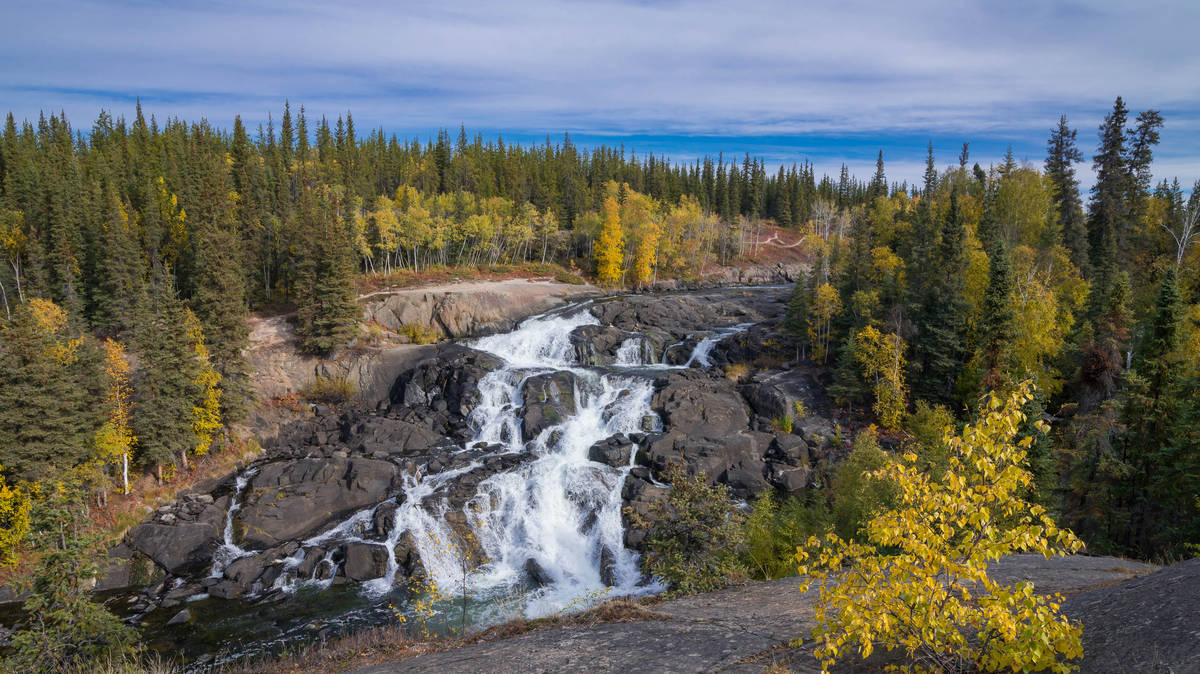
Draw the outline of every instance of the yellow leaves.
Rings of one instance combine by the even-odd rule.
[[[31,500],[30,493],[19,486],[8,486],[0,476],[0,566],[14,566],[17,562],[16,551],[29,531]]]
[[[94,441],[97,453],[97,459],[103,464],[113,464],[119,462],[130,453],[135,440],[130,421],[132,406],[131,396],[132,392],[129,375],[130,367],[126,359],[124,346],[110,338],[105,340],[103,347],[105,354],[105,370],[108,380],[108,394],[105,401],[108,412],[108,418],[96,434]]]
[[[61,366],[68,366],[76,361],[78,354],[78,349],[83,343],[82,338],[62,338],[62,333],[66,330],[68,321],[65,311],[53,302],[40,298],[31,298],[27,304],[36,331],[46,338],[52,341],[46,354]]]
[[[637,282],[644,285],[651,280],[653,269],[657,263],[657,253],[661,228],[654,222],[650,220],[643,229],[641,240],[638,242],[634,262],[634,275]]]
[[[1,209],[0,214],[0,249],[12,260],[18,259],[25,246],[27,240],[23,229],[24,221],[24,215],[22,211],[17,210]]]
[[[855,336],[855,357],[863,367],[866,376],[875,380],[874,390],[876,398],[874,409],[883,425],[888,428],[900,428],[907,407],[904,377],[906,362],[904,355],[907,346],[897,334],[882,334],[873,326],[868,325]]]
[[[178,200],[175,194],[169,191],[163,177],[159,176],[155,182],[155,199],[163,226],[165,237],[162,253],[164,261],[170,265],[174,264],[186,248],[188,236],[186,225],[186,212],[178,206]]]
[[[799,569],[820,592],[813,635],[818,643],[813,653],[827,669],[843,655],[847,644],[857,644],[859,654],[866,658],[878,642],[905,649],[914,659],[938,662],[945,656],[985,669],[1070,671],[1065,659],[1080,657],[1080,629],[1058,614],[1058,604],[1035,594],[1029,584],[1006,588],[987,578],[987,562],[1016,551],[1051,553],[1077,550],[1081,544],[1071,533],[1057,528],[1043,510],[1019,498],[1030,477],[1022,464],[1026,455],[1015,442],[1022,406],[1033,395],[1028,383],[1006,396],[994,395],[984,406],[983,418],[946,440],[953,452],[945,478],[934,481],[916,467],[917,456],[909,451],[902,463],[889,465],[873,473],[877,479],[888,479],[899,486],[897,508],[877,515],[867,526],[868,545],[844,541],[832,535],[821,541],[812,537],[795,555]],[[895,550],[894,554],[880,554],[880,548]]]
[[[595,243],[595,257],[597,268],[597,277],[600,283],[606,285],[618,285],[621,279],[624,244],[621,226],[619,205],[614,197],[609,197],[604,201],[603,216],[603,224],[598,238]]]
[[[831,321],[842,311],[842,302],[837,289],[827,282],[819,284],[816,289],[813,308],[813,316],[815,320],[810,330],[812,335],[814,358],[824,363],[830,351]]]
[[[197,439],[192,451],[198,455],[203,455],[210,449],[214,435],[222,426],[220,415],[220,390],[218,386],[222,377],[211,365],[201,326],[198,319],[190,309],[184,312],[189,343],[200,366],[200,371],[192,381],[200,392],[199,404],[193,406],[192,432]]]

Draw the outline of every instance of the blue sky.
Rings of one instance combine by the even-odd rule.
[[[353,111],[359,129],[379,126],[403,136],[426,136],[441,126],[528,141],[569,132],[582,144],[624,142],[627,148],[687,160],[704,154],[752,152],[774,164],[808,160],[834,175],[843,161],[860,177],[870,176],[877,149],[883,149],[890,179],[919,179],[926,143],[932,139],[941,167],[955,163],[962,141],[970,141],[973,159],[987,166],[1012,146],[1017,157],[1041,164],[1048,131],[1066,113],[1087,156],[1096,145],[1096,128],[1119,94],[1133,111],[1159,108],[1167,119],[1155,165],[1156,177],[1178,177],[1188,185],[1200,177],[1200,51],[1195,48],[1200,2],[1181,0],[946,2],[712,2],[700,0],[463,2],[157,1],[5,0],[6,40],[0,43],[0,106],[22,118],[60,109],[85,130],[101,107],[128,116],[138,96],[148,113],[229,124],[238,112],[251,126],[280,111],[284,98],[305,106],[311,118]],[[1079,166],[1083,182],[1091,182],[1089,162]]]

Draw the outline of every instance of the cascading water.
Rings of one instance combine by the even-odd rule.
[[[213,554],[213,562],[210,577],[217,578],[221,576],[228,565],[239,558],[247,556],[254,553],[242,549],[233,542],[233,526],[234,516],[241,507],[241,496],[250,479],[257,473],[257,469],[252,468],[245,471],[235,479],[235,491],[231,497],[231,502],[226,514],[225,524],[223,530],[223,543]]]
[[[613,368],[591,368],[578,365],[570,335],[579,326],[599,324],[593,315],[577,305],[566,311],[527,319],[514,331],[473,340],[471,347],[501,357],[503,365],[479,379],[479,400],[468,420],[473,436],[458,452],[488,450],[455,469],[425,474],[418,471],[404,475],[403,497],[383,502],[397,504],[385,541],[369,534],[382,503],[356,513],[320,535],[304,540],[292,555],[279,561],[281,572],[270,589],[291,592],[305,586],[324,588],[332,585],[339,547],[352,542],[383,546],[388,556],[384,576],[361,584],[367,596],[384,596],[403,578],[395,550],[405,535],[418,553],[427,576],[443,590],[475,597],[499,596],[516,588],[528,589],[517,603],[522,614],[533,617],[588,603],[588,598],[654,593],[662,588],[640,576],[637,554],[623,547],[621,490],[635,457],[616,467],[589,460],[589,447],[614,435],[655,430],[659,422],[651,407],[652,383],[636,374],[639,369],[665,367],[651,362],[644,338],[633,335],[619,347]],[[532,437],[522,437],[522,385],[528,377],[564,371],[573,375],[575,410],[566,419]],[[462,528],[449,525],[447,487],[493,456],[520,455],[515,467],[497,472],[480,481],[464,509],[466,527],[485,560],[464,573]],[[251,472],[240,477],[227,520],[225,542],[215,557],[212,573],[216,577],[234,560],[249,553],[232,544],[232,522]],[[711,331],[699,341],[686,365],[711,365],[708,356],[716,341],[746,326]],[[322,557],[304,564],[311,554]]]

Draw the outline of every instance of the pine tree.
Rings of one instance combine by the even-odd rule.
[[[241,241],[235,234],[237,228],[233,206],[228,201],[229,190],[223,171],[211,169],[206,173],[200,205],[193,220],[198,223],[195,259],[193,267],[193,293],[188,303],[199,319],[211,348],[213,364],[221,379],[221,411],[226,420],[237,420],[244,414],[250,395],[249,367],[243,354],[248,342],[249,330],[246,320],[248,312]]]
[[[1099,292],[1093,295],[1100,300],[1108,291],[1108,286],[1115,271],[1120,229],[1126,225],[1129,213],[1126,198],[1129,187],[1128,169],[1126,165],[1125,126],[1128,111],[1121,97],[1117,97],[1112,113],[1108,114],[1100,128],[1100,146],[1094,158],[1093,167],[1096,172],[1096,181],[1092,189],[1088,223],[1089,261],[1095,277],[1094,286]]]
[[[920,398],[930,402],[954,407],[954,389],[962,364],[967,308],[965,298],[964,272],[966,268],[965,247],[966,230],[959,204],[957,190],[952,190],[949,208],[943,223],[934,261],[937,267],[923,295],[917,320],[918,334],[915,340],[915,355],[920,362],[919,377],[914,377],[914,393]]]
[[[806,356],[808,341],[809,309],[809,297],[811,293],[809,286],[806,272],[795,281],[782,324],[781,328],[787,340],[792,344],[795,349],[797,363]]]
[[[60,477],[35,504],[33,515],[32,542],[38,553],[37,561],[23,590],[28,592],[23,608],[32,618],[13,634],[0,667],[6,671],[39,672],[87,671],[104,662],[118,662],[138,652],[137,633],[95,600],[93,586],[103,569],[105,542],[87,516],[87,494],[68,473]]]
[[[869,203],[882,196],[887,196],[887,185],[882,150],[880,149],[877,156],[876,169],[868,189],[868,193],[867,197]]]
[[[46,477],[56,469],[69,469],[84,463],[93,456],[93,438],[101,423],[97,402],[101,397],[97,354],[71,327],[67,313],[49,300],[32,298],[14,310],[14,320],[0,324],[0,464],[8,475],[33,481]]]
[[[990,256],[989,282],[984,295],[980,331],[980,345],[984,375],[983,385],[989,389],[999,388],[1006,380],[1010,346],[1015,333],[1015,314],[1012,302],[1013,282],[1011,266],[1007,250],[1001,245],[996,245]]]
[[[137,382],[132,431],[137,438],[138,461],[144,466],[156,469],[161,480],[163,466],[182,458],[195,444],[193,429],[193,406],[200,396],[194,381],[200,368],[189,346],[184,306],[177,298],[170,274],[158,266],[153,272],[144,312],[148,318],[138,331],[136,343],[141,362],[142,375]]]
[[[311,353],[327,355],[348,342],[357,332],[360,315],[354,282],[355,258],[348,227],[339,214],[338,197],[326,188],[305,189],[300,202],[300,224],[304,238],[305,252],[298,269],[298,289],[297,332],[302,350]]]
[[[108,204],[108,217],[103,226],[103,259],[94,297],[93,324],[104,333],[112,336],[127,335],[141,320],[138,310],[145,292],[144,270],[145,264],[135,238],[136,224],[132,220],[130,204],[122,204],[110,187],[105,193]]]
[[[1068,126],[1067,117],[1062,115],[1057,127],[1053,129],[1047,144],[1047,156],[1045,162],[1045,173],[1052,183],[1054,190],[1054,202],[1057,210],[1058,226],[1062,240],[1070,253],[1071,260],[1086,278],[1090,273],[1088,234],[1082,209],[1074,164],[1083,161],[1083,156],[1076,145],[1076,131]]]

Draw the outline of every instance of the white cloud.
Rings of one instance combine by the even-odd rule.
[[[1094,130],[1116,94],[1123,94],[1133,109],[1160,108],[1167,113],[1164,152],[1192,153],[1200,144],[1200,59],[1191,33],[1200,22],[1200,3],[1158,1],[1144,2],[844,2],[840,3],[756,2],[472,2],[284,2],[170,3],[49,0],[6,10],[9,39],[0,44],[0,98],[21,117],[62,108],[81,124],[103,106],[128,112],[132,95],[142,94],[152,112],[228,122],[236,112],[256,121],[288,97],[320,115],[352,109],[361,124],[413,131],[465,123],[475,128],[557,132],[565,128],[584,132],[742,135],[873,134],[885,140],[894,133],[1015,138],[1022,147],[1038,148],[1060,113],[1066,112],[1080,130],[1081,145],[1090,152]],[[1195,154],[1172,159],[1184,170]]]

